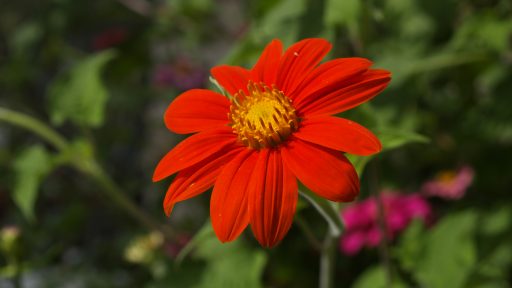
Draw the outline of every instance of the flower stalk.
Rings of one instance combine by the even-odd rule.
[[[379,178],[377,164],[377,159],[375,159],[373,163],[370,167],[370,184],[371,190],[376,200],[377,206],[377,219],[379,227],[382,237],[379,247],[381,262],[384,267],[386,276],[386,287],[392,287],[392,266],[390,257],[389,246],[389,242],[390,242],[387,224],[386,225],[384,206],[380,192],[379,185]]]
[[[319,288],[334,288],[336,255],[336,240],[338,237],[337,233],[329,226],[325,237],[323,242],[320,259],[320,267]]]
[[[48,126],[44,123],[32,117],[25,114],[1,107],[0,108],[0,121],[2,121],[25,129],[30,131],[39,136],[54,146],[57,150],[62,151],[68,149],[68,144],[66,140],[59,134],[54,130]]]

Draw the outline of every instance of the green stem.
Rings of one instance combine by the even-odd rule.
[[[313,232],[307,222],[298,214],[296,214],[295,217],[295,221],[303,232],[306,237],[315,250],[320,251],[322,251],[322,245],[320,241],[316,238]]]
[[[144,226],[150,229],[156,230],[162,233],[165,238],[169,240],[175,240],[177,235],[165,225],[162,225],[138,207],[125,195],[121,189],[94,160],[88,162],[78,161],[73,164],[77,169],[90,176],[96,181],[98,185],[102,187],[104,192],[121,208]]]
[[[54,130],[42,122],[30,116],[1,107],[0,108],[0,120],[11,124],[17,126],[24,128],[38,135],[50,143],[54,146],[59,150],[64,150],[69,146],[66,140]]]
[[[73,157],[71,163],[76,169],[90,176],[103,188],[105,193],[121,208],[140,223],[150,229],[155,229],[161,232],[167,239],[172,240],[176,238],[174,233],[168,227],[161,224],[143,211],[130,200],[117,185],[98,164],[94,159],[84,159],[81,157]],[[53,129],[44,123],[30,116],[4,108],[0,107],[0,120],[28,130],[38,135],[51,144],[62,153],[66,153],[69,148],[69,145],[65,138]]]
[[[370,172],[370,186],[376,200],[378,213],[377,220],[382,237],[379,247],[381,261],[385,269],[386,281],[386,287],[392,287],[393,280],[391,259],[390,258],[389,245],[390,241],[389,236],[388,229],[385,218],[384,204],[382,198],[380,194],[379,181],[378,169],[377,164],[377,159],[375,159],[371,167]]]
[[[332,288],[334,284],[334,278],[336,254],[336,241],[343,229],[343,224],[339,212],[339,208],[336,204],[317,196],[313,193],[308,192],[308,190],[299,190],[300,195],[306,199],[319,213],[326,221],[328,225],[326,235],[320,249],[321,255],[320,254],[319,288]]]
[[[322,247],[320,259],[320,267],[319,288],[330,288],[334,287],[334,274],[335,270],[336,250],[336,240],[337,238],[336,231],[334,231],[330,228],[328,228]]]

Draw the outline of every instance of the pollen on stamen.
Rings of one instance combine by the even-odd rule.
[[[274,86],[271,88],[262,83],[256,83],[250,82],[248,85],[248,94],[241,90],[233,96],[229,116],[233,131],[238,137],[243,144],[254,149],[260,149],[268,147],[274,147],[280,144],[288,138],[298,127],[298,118],[296,115],[295,110],[290,99]]]

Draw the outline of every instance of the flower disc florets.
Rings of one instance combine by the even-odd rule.
[[[298,127],[298,119],[290,99],[285,96],[283,92],[274,87],[272,89],[263,84],[249,83],[248,87],[249,95],[242,91],[234,95],[229,114],[233,131],[244,145],[256,149],[260,149],[268,147],[275,147],[287,139]]]

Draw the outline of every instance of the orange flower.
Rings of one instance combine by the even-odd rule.
[[[358,175],[343,153],[370,155],[381,150],[381,143],[369,130],[347,119],[330,116],[350,109],[374,97],[387,86],[390,80],[390,73],[385,70],[370,69],[371,61],[361,58],[340,58],[318,65],[331,48],[331,44],[322,39],[305,39],[293,45],[282,54],[282,42],[274,39],[265,49],[252,70],[234,66],[221,65],[213,68],[211,72],[220,85],[233,96],[229,99],[209,90],[193,89],[178,96],[170,105],[165,114],[165,124],[173,132],[183,134],[196,133],[179,144],[159,161],[152,180],[158,181],[178,172],[165,197],[164,204],[165,213],[169,215],[175,203],[191,198],[214,186],[210,203],[211,222],[217,236],[223,243],[237,238],[249,223],[256,238],[262,246],[272,247],[285,236],[292,223],[298,197],[297,179],[318,195],[332,201],[348,202],[353,200],[359,193]]]

